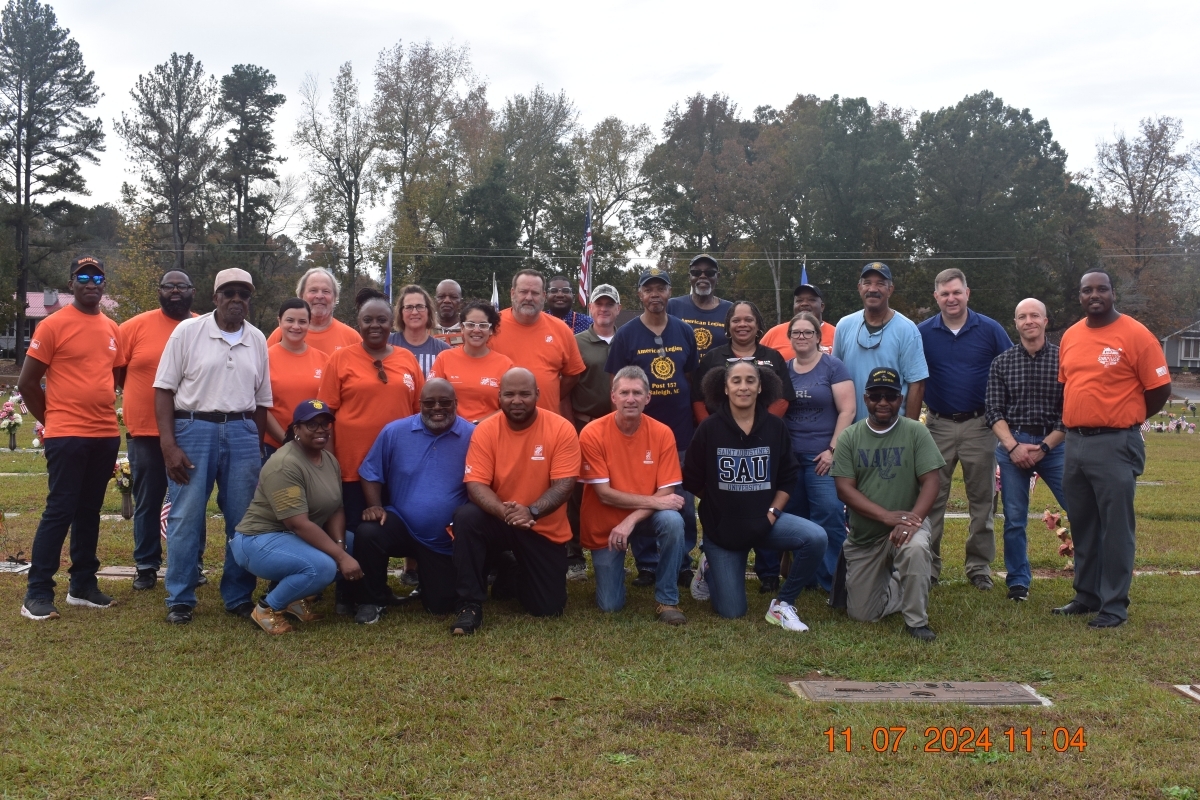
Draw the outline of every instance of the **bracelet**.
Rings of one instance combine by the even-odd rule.
[[[1014,446],[1014,447],[1008,450],[1007,453],[1009,456],[1013,452],[1020,446],[1020,442],[1017,442]]]
[[[345,540],[343,539],[341,540],[335,540],[336,543],[340,545],[344,545],[345,544]]]

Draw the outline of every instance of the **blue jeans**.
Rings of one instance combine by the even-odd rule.
[[[765,548],[781,551],[793,551],[793,562],[788,576],[776,598],[792,605],[804,586],[810,583],[825,553],[827,537],[824,530],[815,523],[784,512],[776,521],[770,533],[762,543]],[[716,613],[725,618],[739,618],[747,613],[747,599],[745,589],[745,571],[749,550],[726,550],[708,538],[705,543],[704,552],[708,562],[707,582],[710,590],[711,605]]]
[[[684,498],[684,506],[679,513],[682,517],[684,529],[683,550],[678,571],[692,568],[691,552],[695,549],[698,540],[695,500],[695,495],[685,491],[678,485],[675,492]],[[660,554],[651,537],[642,537],[632,540],[630,549],[634,557],[635,565],[638,570],[657,572]],[[681,468],[685,459],[686,449],[678,451]]]
[[[256,577],[239,566],[232,557],[229,546],[256,490],[261,463],[257,428],[252,420],[234,420],[222,424],[191,419],[175,420],[175,439],[195,467],[189,471],[189,483],[181,484],[169,479],[168,484],[172,505],[168,518],[168,541],[169,557],[165,580],[167,606],[182,605],[194,607],[197,602],[195,591],[199,576],[199,560],[204,548],[206,533],[207,504],[214,485],[217,489],[217,503],[224,517],[226,536],[225,557],[220,592],[226,609],[231,611],[251,600],[257,583]]]
[[[629,542],[646,541],[653,543],[660,568],[656,570],[655,598],[659,604],[677,606],[679,599],[677,576],[683,555],[684,537],[684,523],[681,514],[675,511],[658,511],[635,526]],[[591,551],[596,581],[596,603],[603,612],[619,611],[625,605],[625,553],[605,548]]]
[[[297,600],[316,594],[330,585],[337,575],[337,564],[330,556],[304,541],[297,535],[290,532],[278,532],[253,535],[237,533],[229,543],[228,551],[238,566],[256,576],[278,582],[274,589],[266,595],[265,600],[272,610],[281,611]]]
[[[1029,507],[1029,484],[1034,472],[1044,481],[1064,511],[1068,511],[1062,486],[1064,467],[1065,446],[1060,443],[1031,470],[1019,467],[1012,463],[1004,447],[999,444],[995,450],[1001,477],[1001,491],[1004,515],[1004,560],[1007,573],[1006,582],[1007,586],[1031,586],[1031,570],[1027,555],[1027,531]],[[1039,444],[1043,438],[1020,432],[1013,432],[1014,439],[1020,444]]]
[[[153,569],[157,571],[162,565],[161,508],[167,493],[168,480],[158,437],[127,435],[127,449],[131,470],[133,499],[134,503],[133,532],[134,543],[133,556],[137,569]]]
[[[831,591],[833,578],[846,535],[845,506],[837,495],[835,481],[831,474],[817,475],[815,468],[815,459],[818,454],[795,453],[802,472],[783,511],[809,520],[820,526],[826,532],[827,544],[824,556],[816,571],[816,582],[827,592]],[[778,566],[774,574],[778,575]]]

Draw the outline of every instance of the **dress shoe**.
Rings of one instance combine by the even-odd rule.
[[[1096,612],[1076,600],[1072,600],[1063,606],[1054,608],[1051,613],[1057,615],[1066,615],[1071,616],[1092,614]]]
[[[1126,620],[1111,614],[1105,613],[1101,613],[1088,623],[1088,627],[1093,629],[1114,628],[1124,624]]]

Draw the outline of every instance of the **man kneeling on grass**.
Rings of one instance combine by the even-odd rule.
[[[567,543],[572,537],[564,506],[579,475],[580,452],[573,425],[560,415],[537,409],[539,391],[532,371],[513,367],[500,378],[500,413],[481,421],[473,434],[467,454],[464,475],[469,501],[454,512],[454,563],[457,573],[458,616],[451,628],[453,635],[471,635],[480,627],[490,565],[498,566],[498,575],[492,589],[493,600],[514,593],[527,612],[535,616],[561,615],[566,606]]]
[[[639,366],[627,366],[617,372],[612,382],[611,399],[616,411],[589,423],[580,434],[582,461],[580,481],[585,484],[579,524],[582,545],[591,551],[596,580],[596,602],[602,611],[619,611],[625,604],[625,555],[632,537],[653,537],[658,549],[658,565],[655,593],[657,620],[672,625],[686,624],[686,617],[678,607],[679,588],[676,577],[683,554],[683,497],[674,491],[682,481],[674,435],[668,426],[643,414],[650,399],[649,378]]]
[[[846,570],[847,612],[852,619],[873,622],[901,610],[908,634],[927,642],[937,638],[928,625],[927,606],[931,572],[930,525],[926,517],[939,491],[939,470],[945,463],[929,432],[921,423],[901,416],[901,384],[897,370],[884,367],[871,370],[863,397],[869,416],[847,428],[838,439],[832,471],[839,497],[850,509],[850,532],[843,549]]]

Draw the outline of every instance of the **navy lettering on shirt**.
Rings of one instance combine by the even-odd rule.
[[[872,450],[858,449],[859,465],[864,468],[877,470],[879,477],[884,480],[892,480],[896,475],[896,470],[903,462],[904,447],[890,447],[886,448],[876,448]]]
[[[719,488],[724,491],[747,492],[767,490],[771,488],[770,448],[766,447],[744,448],[716,448]]]

